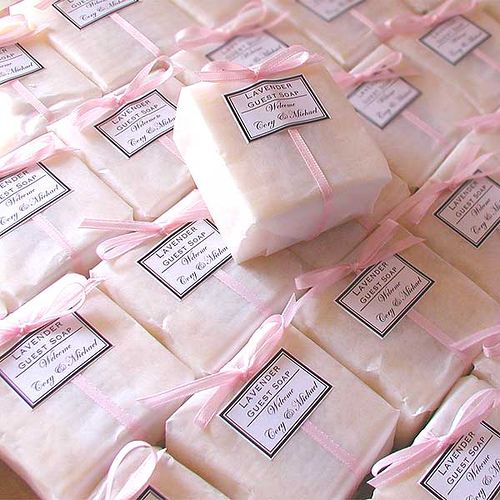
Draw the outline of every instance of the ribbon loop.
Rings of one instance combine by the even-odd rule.
[[[3,47],[17,43],[24,39],[31,37],[42,31],[42,28],[38,28],[31,26],[25,16],[21,14],[2,17],[0,17],[0,47]]]

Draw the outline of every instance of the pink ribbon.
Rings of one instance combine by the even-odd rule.
[[[0,47],[11,45],[38,34],[44,28],[35,28],[30,25],[24,15],[13,15],[0,18]]]
[[[207,208],[198,191],[194,190],[189,196],[185,198],[186,205],[182,213],[172,216],[161,222],[121,221],[117,221],[97,219],[84,219],[80,226],[82,228],[115,231],[133,231],[129,233],[114,237],[104,241],[99,244],[96,251],[99,257],[104,260],[110,260],[118,257],[124,254],[151,239],[165,236],[189,222],[211,218],[211,215]]]
[[[265,23],[265,21],[269,13],[267,8],[261,0],[252,0],[242,7],[231,21],[222,26],[217,28],[199,27],[189,27],[178,32],[175,37],[177,45],[180,49],[191,49],[213,43],[222,43],[236,36],[248,36],[259,33],[276,25],[284,19],[287,15],[286,13],[278,15],[273,19]]]
[[[75,150],[65,145],[53,132],[49,132],[35,139],[0,159],[0,178],[6,176],[11,175],[19,171],[32,166],[57,154],[64,152],[70,152]]]
[[[160,56],[143,68],[128,85],[120,95],[110,94],[102,97],[89,100],[78,107],[72,112],[73,123],[80,129],[94,124],[104,115],[119,108],[130,101],[138,98],[161,85],[174,75],[175,68],[165,56]],[[162,68],[157,72],[152,72],[158,67]]]
[[[486,132],[495,130],[500,128],[500,110],[493,113],[476,116],[467,119],[460,122],[459,126],[463,128],[475,130],[481,132]]]
[[[381,224],[379,228],[362,243],[359,246],[359,256],[356,261],[342,263],[332,267],[327,267],[312,271],[301,275],[296,278],[295,282],[297,289],[301,289],[312,288],[316,290],[321,290],[334,284],[352,273],[357,273],[370,267],[393,256],[398,253],[425,240],[411,235],[392,244],[390,241],[396,230],[400,227],[398,223],[388,218]]]
[[[465,14],[475,9],[478,4],[478,0],[447,0],[442,5],[426,15],[414,15],[402,14],[386,21],[381,25],[380,30],[386,38],[400,34],[410,34],[417,33],[427,28],[431,28],[448,20],[454,17]],[[458,3],[461,5],[456,5]]]
[[[244,66],[234,62],[226,61],[217,61],[211,62],[204,66],[197,74],[202,81],[213,82],[249,80],[257,80],[272,76],[299,68],[303,66],[322,62],[323,58],[317,54],[312,54],[304,48],[298,45],[294,45],[282,49],[272,55],[262,63],[249,67]]]
[[[455,443],[464,435],[476,429],[480,424],[500,403],[500,389],[485,389],[475,394],[465,402],[458,412],[448,432],[442,436],[437,436],[430,432],[420,434],[410,447],[396,452],[382,459],[373,466],[372,471],[374,478],[368,483],[376,488],[382,486],[403,476],[422,464],[430,460],[436,455],[442,452]]]
[[[96,287],[103,279],[89,279],[85,284],[75,283],[70,284],[61,289],[59,293],[53,298],[48,298],[36,305],[27,315],[26,319],[21,323],[17,317],[17,314],[12,314],[0,321],[0,346],[17,338],[22,337],[47,324],[61,317],[67,316],[79,310],[83,305],[89,292]]]
[[[236,388],[246,382],[259,371],[275,352],[279,346],[286,329],[290,324],[302,301],[296,301],[294,294],[281,314],[275,314],[266,319],[256,331],[242,350],[225,366],[219,372],[154,395],[139,399],[143,403],[153,408],[163,406],[172,401],[190,396],[196,393],[212,389],[210,393],[195,418],[195,422],[202,427],[206,427],[225,400]]]
[[[466,352],[469,348],[481,345],[484,355],[488,358],[500,358],[500,323],[489,328],[484,329],[469,336],[463,340],[453,343],[451,347],[462,352]]]

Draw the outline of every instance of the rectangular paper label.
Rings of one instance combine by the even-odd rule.
[[[18,44],[0,47],[0,85],[38,71],[44,67],[22,47]]]
[[[437,460],[429,471],[420,481],[421,486],[435,497],[441,500],[494,500],[500,491],[500,433],[493,427],[483,421],[477,429],[464,435]]]
[[[310,123],[330,118],[328,114],[303,75],[273,80],[263,80],[250,86],[224,96],[231,112],[248,142],[264,137],[290,127],[295,127],[302,124]]]
[[[24,222],[34,215],[60,199],[70,192],[69,188],[44,166],[40,163],[36,165],[0,179],[0,237]]]
[[[267,456],[272,459],[289,440],[295,432],[323,400],[332,389],[332,385],[323,379],[282,348],[245,386],[222,412],[221,417],[236,431],[248,440]]]
[[[265,31],[263,32],[247,36],[237,36],[229,40],[216,49],[206,54],[207,58],[212,61],[219,61],[221,60],[233,62],[249,67],[260,63],[268,58],[276,52],[288,46],[276,37]]]
[[[342,293],[335,302],[379,336],[383,338],[401,321],[409,310],[418,302],[435,282],[413,266],[399,255],[394,256],[371,267],[359,275]]]
[[[0,357],[0,375],[23,400],[32,408],[40,404],[91,363],[113,346],[105,339],[88,323],[79,314],[75,313],[54,321],[26,336]]]
[[[129,158],[163,135],[173,130],[175,119],[176,107],[157,90],[153,90],[149,94],[127,104],[121,108],[114,114],[95,126],[106,138]]]
[[[140,0],[56,0],[52,5],[57,10],[74,25],[78,28],[81,29],[125,7],[138,2]]]
[[[400,77],[396,79],[374,82],[368,82],[361,85],[347,97],[358,113],[377,126],[382,129],[385,127],[421,95],[420,91]]]
[[[366,0],[296,0],[301,4],[316,14],[324,20],[329,22],[343,14],[349,10],[365,1]]]
[[[462,16],[455,16],[434,28],[420,39],[422,43],[453,65],[457,64],[472,51],[488,39],[492,35],[469,20]]]
[[[467,181],[458,188],[443,204],[434,214],[440,220],[470,243],[477,248],[496,230],[500,223],[500,184],[488,177],[484,177]]]
[[[206,219],[187,224],[170,235],[163,240],[147,254],[138,261],[140,265],[157,279],[179,299],[183,298],[198,286],[214,272],[224,264],[231,259],[231,255],[220,234],[214,224]]]
[[[159,493],[159,492],[149,485],[137,498],[136,500],[168,500],[168,498]]]

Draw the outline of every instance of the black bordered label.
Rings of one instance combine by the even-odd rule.
[[[418,98],[422,93],[403,78],[396,78],[393,80],[385,80],[373,82],[367,82],[362,84],[353,91],[348,97],[349,100],[358,113],[375,125],[381,129],[383,129]]]
[[[96,125],[95,128],[126,156],[130,158],[160,137],[173,130],[175,121],[176,106],[167,99],[157,90],[153,90],[148,94],[125,105],[112,115]]]
[[[25,222],[38,213],[72,191],[46,167],[41,162],[34,166],[22,170],[16,173],[0,179],[0,237],[1,237]]]
[[[268,457],[272,459],[285,445],[302,424],[332,390],[333,386],[318,375],[292,355],[282,348],[243,388],[220,414],[221,418]]]
[[[462,16],[455,16],[437,26],[420,38],[420,42],[451,64],[456,65],[471,52],[491,37],[491,34],[486,31],[468,19]]]
[[[378,336],[383,339],[404,317],[411,308],[421,299],[434,283],[434,281],[397,254],[365,270],[335,299],[336,303]]]
[[[479,248],[498,227],[500,223],[500,185],[492,178],[485,176],[465,182],[447,198],[445,202],[434,212],[434,216],[440,220],[476,248]]]
[[[366,0],[297,0],[298,3],[302,5],[325,21],[330,22]]]
[[[55,320],[31,333],[18,342],[0,357],[0,377],[32,408],[34,409],[113,346],[91,325],[79,314],[74,313],[65,317]]]
[[[24,47],[17,43],[9,46],[0,47],[0,85],[44,69],[41,63],[36,60]]]
[[[199,286],[219,268],[231,259],[231,255],[219,232],[214,224],[208,220],[201,220],[187,224],[164,239],[144,256],[138,260],[138,264],[154,277],[179,299],[182,299]]]
[[[288,45],[272,34],[265,30],[251,35],[239,35],[232,38],[220,46],[206,54],[207,59],[211,61],[229,61],[250,67],[260,63],[267,59],[275,53],[284,48],[288,47]]]
[[[57,0],[51,5],[57,10],[77,28],[82,29],[107,16],[139,1],[140,0],[80,0],[76,1],[72,0]]]
[[[263,80],[237,91],[225,94],[224,98],[231,112],[247,142],[259,139],[285,129],[330,118],[326,110],[302,74],[291,77],[273,80]]]
[[[478,428],[464,435],[444,452],[420,481],[420,485],[428,492],[439,500],[458,500],[471,499],[494,500],[500,492],[500,433],[493,427],[483,420]]]
[[[148,486],[137,498],[136,500],[168,500],[168,498],[164,496],[151,486]]]

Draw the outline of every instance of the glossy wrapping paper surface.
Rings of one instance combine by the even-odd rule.
[[[204,0],[201,2],[198,0],[173,0],[171,1],[191,15],[195,20],[204,25],[212,27],[228,20],[238,10],[248,3],[248,0]]]
[[[496,388],[500,388],[500,363],[498,359],[488,357],[482,352],[474,361],[474,369],[472,373],[478,378],[487,382]]]
[[[299,241],[312,238],[311,234],[320,222],[324,206],[322,196],[317,184],[286,129],[247,143],[223,98],[224,94],[246,87],[253,82],[243,81],[215,83],[201,82],[184,88],[181,93],[174,132],[174,139],[190,170],[191,174],[234,258],[239,262],[261,255],[268,255]],[[324,230],[370,212],[381,190],[391,179],[385,158],[363,127],[361,121],[322,65],[314,64],[281,74],[279,78],[303,75],[329,114],[331,118],[300,126],[298,130],[322,170],[334,193]],[[220,196],[221,191],[225,193],[224,200]]]
[[[129,158],[107,139],[95,126],[91,125],[80,130],[73,124],[71,116],[56,123],[53,129],[65,143],[80,150],[79,153],[89,167],[133,208],[135,220],[154,220],[192,190],[194,186],[186,165],[172,153],[157,139]],[[157,89],[161,95],[175,105],[182,86],[178,80],[170,79]],[[99,123],[118,111],[117,109],[101,117]],[[172,141],[172,132],[167,132],[167,137]]]
[[[205,391],[190,398],[167,422],[168,449],[172,455],[212,484],[229,497],[236,499],[285,498],[298,499],[308,497],[317,499],[344,498],[354,491],[375,458],[391,448],[397,412],[352,374],[294,328],[286,329],[281,346],[333,386],[332,390],[308,418],[314,425],[329,436],[330,440],[344,448],[360,462],[360,477],[356,477],[344,464],[330,454],[300,428],[271,460],[237,433],[216,414],[205,429],[193,422],[195,415],[210,393]],[[222,408],[233,398],[234,394],[224,404]]]
[[[445,0],[404,0],[405,3],[414,11],[419,14],[424,14],[434,9],[439,7]]]
[[[14,310],[66,273],[79,267],[90,268],[99,261],[94,249],[104,236],[101,231],[78,228],[84,218],[105,218],[123,220],[131,219],[132,215],[130,207],[88,169],[85,164],[73,154],[64,153],[43,161],[44,165],[72,191],[39,212],[53,225],[78,253],[79,257],[78,264],[71,259],[61,245],[48,235],[42,227],[31,218],[2,236],[0,242],[0,306],[9,311]]]
[[[415,71],[416,74],[403,76],[404,80],[420,92],[419,96],[382,129],[368,120],[364,121],[368,131],[376,141],[386,157],[391,169],[412,187],[420,187],[432,174],[453,147],[464,136],[464,131],[458,127],[458,123],[478,113],[458,89],[449,85],[416,62],[404,56],[402,63],[394,69],[398,71]],[[386,46],[381,46],[352,70],[354,74],[367,70],[393,51]],[[415,115],[418,119],[423,121],[441,136],[442,143],[422,130],[405,117],[405,111]],[[356,89],[349,89],[348,94],[354,93]]]
[[[401,410],[395,441],[397,446],[408,445],[454,383],[470,367],[409,318],[405,317],[382,339],[338,305],[335,300],[356,277],[351,275],[310,298],[297,313],[294,323],[297,327],[393,405]],[[447,263],[421,243],[400,253],[401,256],[435,282],[423,297],[412,308],[432,322],[453,340],[458,341],[478,331],[496,325],[500,317],[500,308],[498,304],[466,277]],[[396,242],[409,234],[402,228],[397,231]],[[342,261],[351,262],[356,254],[356,250]],[[480,346],[471,351],[471,358],[479,353]]]
[[[100,291],[92,290],[78,314],[96,329],[112,346],[76,377],[84,376],[85,380],[136,420],[136,428],[129,429],[81,390],[76,383],[69,381],[33,410],[1,379],[0,386],[3,409],[0,415],[0,456],[19,474],[26,479],[36,493],[45,499],[74,498],[87,498],[107,472],[114,457],[126,443],[134,439],[141,439],[154,443],[160,443],[164,435],[164,421],[181,402],[166,405],[153,411],[135,400],[141,396],[192,380],[191,371],[146,333],[137,323]],[[84,277],[76,275],[68,275],[43,294],[44,298],[57,296],[67,283],[86,282]],[[28,308],[40,300],[41,295],[15,313],[19,317],[30,312]]]
[[[485,389],[492,388],[489,384],[472,376],[461,378],[431,420],[424,429],[422,433],[431,431],[438,435],[446,434],[450,429],[453,421],[461,406],[471,397],[478,392]],[[392,500],[398,498],[404,498],[414,500],[427,500],[433,497],[419,483],[426,473],[431,467],[440,454],[437,454],[434,458],[410,471],[402,477],[380,488],[376,489],[372,498],[374,500]],[[496,409],[487,417],[487,422],[498,429],[500,422],[500,411]]]

